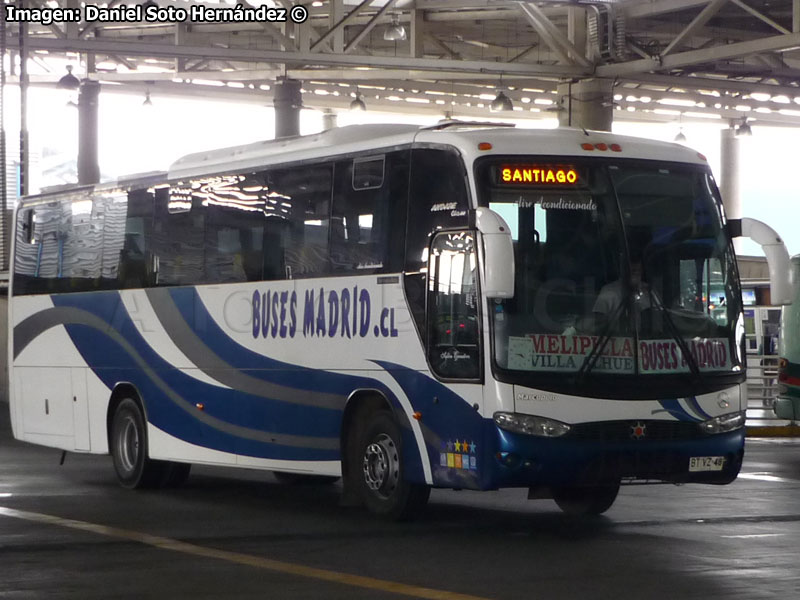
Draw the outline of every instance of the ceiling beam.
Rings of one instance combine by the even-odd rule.
[[[592,69],[592,63],[573,45],[562,31],[556,27],[535,3],[525,2],[520,2],[519,7],[521,11],[541,37],[559,57],[564,62],[571,65],[577,64],[586,69]]]
[[[360,43],[372,30],[376,26],[383,15],[394,5],[397,0],[388,0],[384,6],[367,22],[357,36],[350,42],[347,45],[344,49],[344,53],[349,53],[356,49]]]
[[[700,50],[687,51],[666,56],[660,59],[644,59],[615,64],[597,66],[596,75],[602,77],[614,77],[654,71],[660,71],[740,57],[756,53],[771,51],[779,51],[800,46],[800,32],[790,34],[767,37],[745,42],[719,45]]]
[[[791,33],[791,31],[785,28],[760,12],[756,10],[740,0],[730,0],[735,4],[753,16],[767,24],[781,33],[786,34]]]
[[[671,52],[675,48],[682,44],[684,40],[692,36],[706,24],[729,0],[712,0],[669,44],[661,53],[662,58]]]
[[[707,5],[710,0],[647,0],[637,3],[620,3],[620,7],[623,11],[626,18],[631,20],[642,18],[648,18],[695,8]]]
[[[346,25],[352,21],[366,8],[372,3],[372,0],[363,0],[363,1],[337,22],[314,43],[310,48],[311,52],[318,52],[321,48],[323,46],[338,33],[342,31]]]
[[[644,73],[645,74],[637,74],[633,77],[620,77],[619,82],[637,82],[645,85],[652,84],[685,89],[700,89],[738,92],[743,94],[752,93],[767,93],[773,95],[781,94],[800,97],[800,88],[733,80],[721,79],[708,77],[680,76]]]
[[[288,64],[290,69],[292,64],[335,66],[394,68],[408,68],[427,72],[447,71],[501,75],[575,77],[590,76],[590,70],[572,66],[523,63],[507,63],[492,61],[464,61],[441,59],[382,56],[362,56],[354,55],[290,52],[246,48],[187,46],[139,42],[111,41],[104,38],[88,40],[63,40],[51,38],[29,38],[25,45],[32,50],[38,49],[65,52],[90,52],[98,54],[113,54],[121,56],[140,56],[174,58],[200,58],[251,63],[267,63]],[[10,48],[18,47],[18,39],[12,38],[6,44]]]

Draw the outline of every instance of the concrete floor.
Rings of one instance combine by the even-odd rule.
[[[615,506],[602,518],[578,521],[563,516],[551,501],[527,501],[524,489],[482,493],[434,490],[427,512],[417,522],[400,524],[382,522],[357,509],[339,508],[337,486],[284,486],[265,473],[196,468],[185,488],[155,492],[129,492],[116,485],[109,457],[72,455],[59,467],[60,452],[12,441],[3,403],[0,408],[0,599],[216,598],[325,599],[419,598],[462,599],[716,599],[798,598],[800,577],[797,542],[800,537],[800,440],[749,440],[743,476],[729,487],[657,486],[623,488]]]

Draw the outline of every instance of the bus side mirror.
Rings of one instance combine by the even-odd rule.
[[[782,239],[772,227],[758,220],[747,218],[728,221],[728,229],[732,237],[747,237],[759,244],[764,252],[767,260],[770,277],[770,297],[773,305],[784,305],[791,304],[794,298],[794,284],[789,254]]]
[[[485,295],[489,298],[512,298],[514,294],[514,284],[515,276],[513,243],[509,226],[499,214],[485,207],[478,207],[475,212],[477,229],[481,234],[483,240],[484,260],[483,287]]]

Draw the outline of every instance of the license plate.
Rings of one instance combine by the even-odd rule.
[[[714,457],[690,457],[689,472],[693,472],[720,471],[724,468],[725,458],[720,456]]]

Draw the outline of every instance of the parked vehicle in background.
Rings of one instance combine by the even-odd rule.
[[[780,418],[795,421],[800,420],[800,254],[791,258],[791,271],[795,289],[795,302],[782,308],[779,343],[778,386],[778,397],[775,402],[775,414]]]

